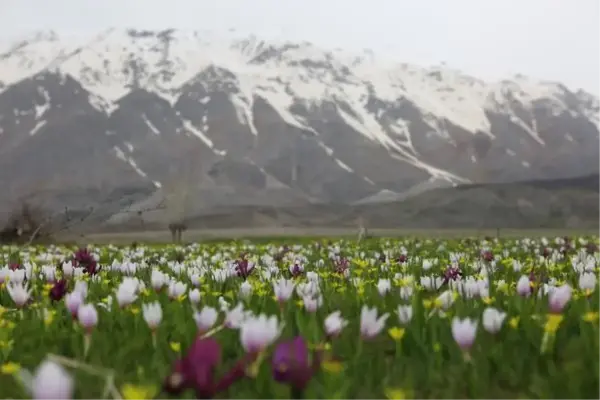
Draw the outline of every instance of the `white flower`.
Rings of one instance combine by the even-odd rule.
[[[58,364],[52,361],[44,361],[36,368],[31,385],[32,398],[37,399],[72,399],[74,387],[74,383],[72,378],[64,368]]]
[[[477,321],[472,320],[468,318],[462,320],[457,317],[453,317],[452,324],[451,328],[453,337],[459,346],[462,350],[466,350],[470,349],[475,339],[477,328]]]
[[[388,293],[391,289],[391,283],[389,279],[379,279],[379,280],[377,284],[377,289],[380,295],[383,296]]]
[[[160,271],[156,269],[153,269],[151,273],[151,284],[152,288],[156,291],[159,291],[167,282],[167,277]]]
[[[243,322],[240,328],[240,337],[242,345],[247,353],[257,353],[263,350],[275,341],[279,336],[281,332],[279,326],[278,321],[276,316],[272,316],[268,318],[263,314],[262,314],[257,317],[249,317]]]
[[[528,276],[522,275],[524,276],[521,276],[517,283],[516,290],[518,294],[522,296],[527,297],[531,294],[531,290],[530,281]]]
[[[19,309],[24,306],[30,298],[31,290],[28,290],[27,284],[18,283],[14,283],[10,280],[8,286],[7,284],[7,289],[11,298]]]
[[[323,299],[321,295],[318,295],[314,297],[303,297],[303,301],[305,310],[312,313],[316,312],[318,308],[322,305]]]
[[[591,290],[591,291],[595,290],[595,288],[597,283],[597,279],[596,275],[592,272],[585,272],[581,274],[580,273],[578,284],[580,289],[585,291],[586,290]]]
[[[125,278],[121,283],[117,289],[116,294],[117,303],[118,303],[120,307],[124,307],[133,303],[137,298],[137,282],[129,278]]]
[[[413,310],[411,305],[402,305],[398,306],[397,311],[398,317],[401,324],[404,325],[408,324],[412,318],[413,314]]]
[[[87,295],[88,291],[88,286],[87,282],[83,281],[76,281],[75,284],[74,290],[72,291],[81,293],[83,299],[85,299]]]
[[[88,331],[89,331],[97,325],[98,321],[98,314],[95,308],[92,304],[86,304],[79,306],[77,313],[77,318],[81,325]]]
[[[253,289],[252,285],[247,281],[245,281],[240,285],[239,292],[240,296],[245,299],[249,298],[252,295]]]
[[[65,299],[65,303],[72,316],[76,316],[79,308],[81,304],[83,304],[84,299],[82,293],[80,292],[74,292],[66,294]]]
[[[203,333],[207,331],[213,327],[216,322],[218,317],[218,313],[216,309],[208,306],[204,306],[200,312],[194,313],[194,319],[199,331]]]
[[[376,308],[370,309],[364,304],[361,311],[360,328],[361,336],[366,339],[372,338],[379,334],[385,326],[386,321],[389,316],[389,313],[385,313],[378,318],[378,312]]]
[[[286,278],[282,278],[277,281],[273,283],[273,287],[277,300],[281,303],[288,301],[291,297],[294,291],[295,285],[293,281],[285,279]]]
[[[74,275],[74,271],[75,269],[70,261],[66,262],[65,261],[62,265],[62,269],[63,275],[65,278],[71,277]]]
[[[408,300],[412,297],[414,290],[412,286],[404,286],[400,287],[400,296],[402,300]]]
[[[238,305],[232,309],[226,312],[225,321],[225,326],[231,329],[239,329],[241,326],[246,316],[244,312],[243,306],[240,302]]]
[[[185,283],[181,282],[172,282],[169,284],[168,291],[168,295],[172,300],[181,296],[185,293],[187,289],[187,285]]]
[[[502,312],[493,307],[489,307],[484,310],[482,317],[482,324],[485,330],[490,333],[494,334],[499,332],[507,315],[505,312]]]
[[[143,317],[146,322],[151,330],[156,330],[160,324],[162,320],[162,311],[161,304],[157,301],[149,304],[143,304],[142,309]]]
[[[341,317],[341,311],[335,311],[327,316],[324,321],[325,329],[328,336],[335,336],[339,335],[342,329],[349,323]]]
[[[201,297],[201,295],[200,291],[196,288],[194,288],[194,289],[188,292],[188,296],[191,303],[195,305],[196,304],[200,301]]]
[[[435,303],[440,305],[440,306],[443,310],[447,310],[451,307],[454,302],[454,294],[451,290],[447,290],[442,293],[436,298]]]
[[[572,293],[572,288],[567,284],[565,284],[556,288],[550,292],[548,298],[550,311],[554,313],[561,313],[566,305],[569,301],[571,297]]]

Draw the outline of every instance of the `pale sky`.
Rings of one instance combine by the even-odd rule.
[[[442,62],[480,78],[491,80],[504,78],[519,73],[542,79],[561,81],[573,89],[582,88],[598,95],[600,90],[600,0],[211,0],[0,0],[0,38],[5,39],[41,29],[53,29],[60,33],[93,33],[112,27],[147,29],[186,28],[226,32],[233,28],[239,34],[254,34],[260,37],[282,40],[306,40],[326,48],[341,48],[352,50],[372,49],[376,55],[424,66],[438,65]]]

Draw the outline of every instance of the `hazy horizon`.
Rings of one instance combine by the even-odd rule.
[[[168,2],[156,0],[107,0],[100,2],[81,0],[56,0],[51,3],[43,0],[4,0],[0,6],[1,15],[0,38],[11,40],[36,30],[53,29],[60,33],[89,34],[109,28],[165,29],[169,28],[202,29],[224,34],[234,28],[238,35],[254,34],[265,39],[290,40],[305,40],[326,48],[343,48],[349,51],[371,50],[378,56],[425,67],[442,63],[486,80],[496,80],[520,74],[543,80],[561,81],[573,90],[581,88],[598,96],[600,91],[600,3],[596,0],[528,0],[524,2],[513,0],[452,0],[422,0],[416,1],[368,0],[287,1],[263,0],[221,0],[217,2],[201,0],[172,0]]]

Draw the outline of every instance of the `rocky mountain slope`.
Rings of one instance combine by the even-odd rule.
[[[309,203],[361,204],[393,200],[439,187],[474,182],[508,182],[519,179],[560,178],[597,172],[599,152],[599,99],[583,91],[573,91],[556,82],[537,82],[522,75],[491,84],[444,67],[425,68],[379,61],[372,53],[348,54],[340,50],[323,50],[309,43],[269,43],[254,37],[241,39],[216,37],[207,32],[108,30],[91,37],[60,35],[53,32],[39,32],[0,48],[0,196],[0,209],[25,196],[43,198],[49,208],[107,207],[107,217],[131,203],[137,208],[159,203],[165,198],[186,198],[178,203],[176,214],[194,215],[212,207],[240,205],[294,206]]]

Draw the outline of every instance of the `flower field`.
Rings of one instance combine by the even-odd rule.
[[[0,247],[0,398],[500,398],[599,398],[599,300],[597,291],[600,256],[597,237],[537,239],[369,239],[364,241],[300,239],[289,244],[237,242],[180,246],[93,246],[83,249],[64,246]]]

